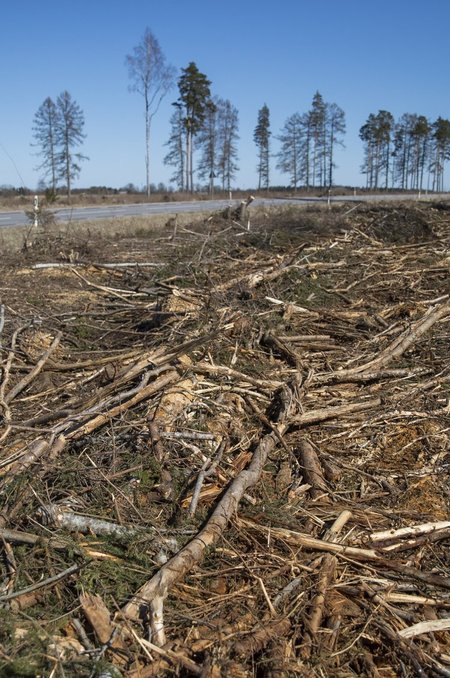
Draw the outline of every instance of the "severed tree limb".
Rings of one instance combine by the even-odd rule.
[[[281,618],[267,622],[261,627],[247,634],[243,639],[236,642],[233,647],[233,655],[240,657],[247,657],[256,654],[262,650],[276,638],[278,644],[282,637],[287,635],[291,627],[291,623],[289,618]]]
[[[216,291],[222,292],[231,289],[236,286],[245,284],[249,289],[253,289],[263,282],[273,281],[282,275],[297,267],[293,264],[298,254],[306,246],[306,242],[304,245],[297,249],[294,255],[287,257],[277,265],[270,265],[255,272],[243,275],[227,281],[216,287]]]
[[[441,530],[447,530],[450,526],[450,521],[439,521],[435,522],[424,523],[412,526],[372,533],[370,540],[374,543],[396,541],[400,539],[408,538],[431,533]]]
[[[380,405],[382,400],[379,398],[352,403],[345,405],[333,406],[326,408],[321,408],[308,411],[296,416],[291,420],[291,424],[297,426],[303,426],[316,423],[355,412],[368,410]]]
[[[0,384],[0,407],[3,411],[3,420],[5,424],[5,429],[0,438],[0,442],[3,442],[9,434],[12,428],[11,423],[11,414],[9,406],[9,401],[6,400],[6,388],[10,378],[11,369],[16,352],[16,344],[18,335],[23,331],[29,327],[29,323],[16,329],[12,335],[11,344],[7,359],[4,367],[2,367],[2,376]],[[4,314],[3,316],[3,321],[4,323]],[[2,331],[3,329],[3,323],[2,324]]]
[[[314,375],[313,380],[314,384],[321,384],[350,383],[361,383],[394,378],[407,378],[429,374],[431,370],[424,368],[409,369],[401,368],[396,369],[388,369],[371,371],[360,373],[350,374],[346,371],[335,372],[328,374],[320,374]]]
[[[212,365],[203,362],[190,367],[190,371],[200,374],[215,375],[223,375],[257,387],[266,392],[278,388],[282,386],[282,381],[266,380],[256,378],[226,366],[216,365]]]
[[[163,649],[158,645],[139,637],[131,627],[130,632],[138,643],[143,649],[157,654],[169,660],[172,664],[184,666],[191,674],[198,676],[202,676],[204,675],[202,667],[197,664],[192,660],[180,653],[175,652],[168,648]]]
[[[334,580],[338,563],[337,557],[330,553],[326,553],[323,558],[319,574],[317,588],[317,592],[311,603],[311,608],[307,624],[309,633],[309,643],[307,643],[305,649],[310,650],[309,644],[313,639],[317,641],[317,637],[323,618],[327,593]],[[341,513],[327,532],[326,539],[333,543],[337,540],[339,533],[351,517],[351,513],[346,510]]]
[[[398,631],[398,635],[404,638],[412,638],[418,635],[435,632],[450,630],[450,618],[444,618],[428,621],[420,622],[402,630]]]
[[[50,524],[74,532],[79,532],[85,534],[93,533],[99,535],[110,536],[119,540],[127,540],[134,536],[148,534],[149,530],[153,539],[153,545],[159,548],[165,548],[174,553],[179,547],[178,543],[175,537],[167,536],[163,536],[155,529],[144,528],[140,526],[134,527],[120,525],[111,521],[77,514],[55,504],[46,504],[38,510],[39,521],[45,524]]]
[[[271,332],[266,332],[262,339],[263,344],[274,350],[278,354],[290,365],[298,369],[301,367],[301,361],[299,355],[284,341]]]
[[[181,579],[192,566],[201,560],[207,547],[216,542],[236,510],[238,505],[246,491],[257,483],[261,475],[268,456],[278,443],[278,437],[272,432],[262,439],[253,454],[252,459],[248,467],[239,473],[221,499],[203,529],[177,554],[171,559],[146,583],[139,590],[122,610],[124,616],[133,619],[147,620],[152,609],[158,610],[160,603],[167,595],[171,586]],[[295,402],[289,390],[286,386],[282,393],[283,408],[278,419],[278,430],[281,435],[286,431],[289,425],[288,419]],[[161,632],[159,641],[164,638]]]
[[[2,347],[2,339],[1,339],[4,327],[5,317],[5,308],[4,304],[0,304],[0,350]]]
[[[374,359],[355,367],[337,372],[335,374],[340,376],[338,380],[361,373],[382,369],[396,358],[402,355],[415,343],[436,323],[450,313],[450,300],[447,299],[446,302],[429,309],[421,319],[413,324],[402,334],[398,337],[383,351],[378,354]]]
[[[59,344],[63,333],[59,331],[48,349],[44,353],[38,362],[29,373],[4,396],[4,401],[8,406],[14,398],[25,388],[29,385],[32,381],[42,370],[49,357],[55,350]]]
[[[53,371],[63,371],[61,372],[76,370],[82,370],[92,368],[96,368],[102,365],[105,365],[122,362],[122,364],[129,363],[132,359],[137,357],[142,352],[138,349],[133,349],[114,354],[87,360],[81,360],[74,362],[69,362],[69,361],[61,363],[50,361],[51,369]]]
[[[12,336],[10,349],[8,355],[5,366],[3,367],[2,376],[2,380],[0,386],[0,400],[2,403],[5,399],[6,387],[10,377],[10,373],[12,364],[16,353],[16,344],[18,335],[30,326],[27,324],[20,327],[15,330]]]
[[[0,542],[2,547],[4,564],[7,574],[5,581],[0,586],[0,594],[7,594],[13,590],[17,577],[18,571],[13,549],[10,543],[5,540],[4,538],[0,537]]]
[[[381,556],[373,549],[366,549],[339,544],[312,537],[308,534],[295,531],[283,528],[263,525],[248,519],[238,518],[238,524],[268,534],[273,538],[283,540],[290,544],[301,546],[308,549],[326,552],[347,557],[359,561],[376,562],[382,560]]]
[[[308,624],[310,633],[314,636],[316,636],[319,630],[321,624],[324,608],[327,590],[334,579],[337,563],[336,557],[330,554],[326,554],[323,559],[319,575],[319,578],[317,586],[317,592],[314,597],[311,604],[311,610]]]
[[[94,288],[104,292],[119,299],[125,303],[132,304],[133,302],[129,301],[128,297],[142,296],[142,293],[135,292],[134,290],[117,289],[105,286],[99,285],[89,281],[82,275],[72,266],[70,270],[78,277],[87,285]]]
[[[257,405],[251,397],[247,396],[246,400],[255,414],[259,417],[263,424],[273,431],[273,433],[277,436],[280,443],[289,455],[292,454],[286,443],[275,424],[273,424],[265,414],[259,409]]]
[[[49,441],[39,438],[28,444],[27,449],[19,458],[11,461],[11,463],[3,467],[1,471],[2,476],[7,474],[7,483],[11,481],[13,476],[25,470],[44,456],[55,456],[63,450],[66,444],[66,440],[63,435],[59,435],[56,439],[53,435]]]
[[[395,553],[416,548],[421,545],[428,544],[447,539],[450,535],[450,528],[442,529],[409,539],[402,540],[389,544],[377,544],[377,548],[388,554],[391,553]]]
[[[238,518],[238,524],[245,526],[270,535],[273,538],[283,540],[290,544],[300,546],[315,551],[325,551],[358,562],[371,562],[376,563],[382,568],[400,573],[407,578],[424,582],[430,585],[450,590],[450,579],[441,575],[422,571],[397,561],[387,560],[377,551],[373,549],[367,549],[329,542],[320,539],[314,538],[307,534],[283,528],[263,525],[247,519]]]
[[[110,419],[119,415],[135,405],[141,402],[162,389],[179,378],[178,373],[172,369],[162,375],[139,391],[130,399],[112,408],[106,412],[100,413],[85,423],[75,427],[72,426],[72,430],[66,434],[67,439],[78,439],[88,434],[107,423]],[[70,421],[67,427],[70,428]]]
[[[149,351],[131,364],[127,364],[119,371],[115,380],[96,392],[95,396],[85,404],[84,409],[97,406],[99,402],[104,400],[111,394],[117,392],[119,388],[138,377],[150,367],[152,367],[151,371],[147,373],[150,376],[157,376],[163,372],[172,369],[171,363],[177,356],[206,343],[217,336],[218,327],[215,332],[200,336],[177,345],[170,351],[158,349]]]
[[[157,268],[163,266],[163,263],[142,262],[138,262],[104,263],[82,261],[78,260],[77,262],[59,262],[41,263],[33,264],[31,267],[32,270],[39,270],[53,268],[65,268],[72,269],[76,267],[95,267],[95,268],[111,270],[127,268]]]
[[[379,549],[386,553],[393,553],[412,549],[423,544],[435,542],[446,539],[450,536],[450,521],[438,521],[433,523],[425,523],[408,527],[374,533],[370,537],[371,542]]]
[[[40,543],[56,549],[63,549],[72,548],[74,545],[55,537],[45,537],[31,533],[15,530],[4,528],[0,528],[0,539],[13,543],[34,545]]]
[[[54,457],[63,450],[68,440],[76,440],[92,432],[107,423],[111,418],[121,414],[136,404],[148,398],[179,378],[178,373],[172,369],[159,377],[136,393],[133,397],[111,409],[95,416],[83,424],[75,424],[70,417],[56,427],[48,440],[39,438],[28,444],[28,451],[2,469],[2,474],[8,473],[7,483],[11,481],[13,475],[23,471],[45,455]],[[54,439],[58,432],[58,438]]]

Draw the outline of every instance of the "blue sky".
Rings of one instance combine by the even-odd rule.
[[[145,161],[143,102],[138,94],[130,93],[125,57],[141,39],[146,26],[155,34],[169,62],[179,71],[193,60],[212,82],[212,93],[230,100],[239,110],[239,173],[235,184],[243,188],[256,185],[256,153],[252,136],[259,109],[265,102],[270,108],[273,153],[279,148],[275,138],[289,115],[308,110],[315,91],[320,91],[326,101],[336,103],[345,111],[347,126],[344,149],[336,154],[335,183],[363,185],[360,169],[363,151],[357,133],[369,114],[385,108],[397,118],[405,112],[422,114],[433,120],[440,116],[450,119],[450,38],[450,0],[378,0],[372,3],[365,0],[281,0],[277,3],[264,0],[230,0],[220,3],[209,0],[127,0],[76,0],[22,0],[2,4],[0,30],[0,184],[36,186],[41,175],[33,169],[38,163],[31,146],[33,116],[46,97],[54,98],[67,89],[84,112],[86,138],[82,151],[91,159],[84,163],[76,186],[105,185],[119,187],[131,182],[141,187],[145,181]],[[172,170],[162,164],[170,129],[171,104],[178,96],[175,88],[164,101],[153,123],[151,167],[152,181],[167,183]],[[272,160],[271,183],[287,183],[287,177],[278,173]]]

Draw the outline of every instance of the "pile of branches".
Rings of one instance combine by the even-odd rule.
[[[260,215],[248,230],[217,215],[195,226],[102,244],[100,261],[77,254],[75,241],[28,250],[26,262],[14,260],[2,270],[0,421],[0,533],[2,549],[0,671],[8,675],[97,676],[339,676],[450,675],[449,478],[450,351],[449,346],[450,219],[445,208],[419,207],[352,207]]]

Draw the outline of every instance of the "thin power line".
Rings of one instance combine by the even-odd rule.
[[[6,149],[0,141],[0,146],[5,154],[9,159],[14,167],[17,174],[21,182],[22,187],[25,187],[25,183],[14,160],[7,150]]]

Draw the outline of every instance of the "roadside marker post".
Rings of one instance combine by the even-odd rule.
[[[33,206],[34,214],[34,227],[38,228],[39,222],[39,198],[36,194],[34,197],[34,208]]]

